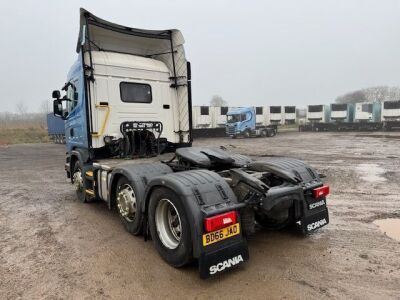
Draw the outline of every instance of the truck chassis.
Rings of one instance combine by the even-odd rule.
[[[126,230],[134,235],[143,235],[145,239],[152,239],[158,252],[163,259],[172,266],[179,268],[197,258],[201,278],[206,278],[236,266],[249,259],[246,238],[255,234],[255,223],[269,229],[279,229],[295,225],[305,235],[329,223],[326,197],[329,192],[329,187],[324,185],[317,172],[299,160],[287,158],[273,158],[263,161],[255,161],[243,155],[229,153],[217,148],[203,148],[191,147],[177,149],[175,153],[137,160],[115,159],[106,159],[89,162],[85,162],[79,151],[72,153],[72,158],[66,165],[67,173],[75,187],[78,198],[83,202],[88,202],[98,199],[105,201],[110,209],[116,209]]]

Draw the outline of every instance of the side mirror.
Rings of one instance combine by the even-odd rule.
[[[53,112],[56,117],[59,117],[64,119],[63,112],[63,110],[62,101],[58,99],[57,99],[53,101]]]
[[[52,98],[57,99],[58,99],[62,96],[61,95],[59,90],[54,90],[52,93]]]

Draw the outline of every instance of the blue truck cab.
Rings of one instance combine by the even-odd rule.
[[[72,101],[66,101],[64,110],[65,116],[65,133],[67,153],[71,153],[72,150],[77,148],[88,149],[89,145],[90,135],[88,135],[87,103],[85,95],[84,73],[81,53],[80,52],[78,58],[69,70],[67,77],[67,82],[62,89],[66,92],[66,97]]]
[[[247,132],[255,129],[256,125],[255,109],[252,107],[246,107],[242,108],[238,108],[227,112],[226,130],[226,134],[230,136],[243,135]]]
[[[244,107],[242,108],[237,108],[233,110],[227,112],[226,130],[226,134],[231,137],[235,138],[239,136],[247,137],[257,137],[261,136],[266,137],[270,137],[275,135],[277,131],[277,125],[265,126],[256,126],[256,111],[254,107]]]

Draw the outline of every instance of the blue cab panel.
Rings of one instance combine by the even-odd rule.
[[[248,130],[255,130],[256,126],[256,116],[254,107],[245,107],[243,108],[238,108],[227,112],[226,134],[230,135],[241,134]]]
[[[69,154],[74,148],[83,148],[88,149],[88,134],[86,124],[87,124],[86,103],[84,76],[82,61],[82,56],[80,53],[77,60],[73,65],[70,70],[67,77],[67,82],[72,83],[67,89],[67,97],[72,100],[68,105],[71,105],[69,113],[65,121],[65,127],[66,147]]]

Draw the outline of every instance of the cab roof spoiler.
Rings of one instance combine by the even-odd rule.
[[[81,7],[80,12],[80,28],[76,51],[78,53],[83,49],[84,52],[94,50],[115,52],[150,57],[171,53],[171,48],[174,49],[184,44],[184,39],[180,31],[175,29],[161,30],[149,30],[134,28],[116,24],[102,19],[94,15]]]

